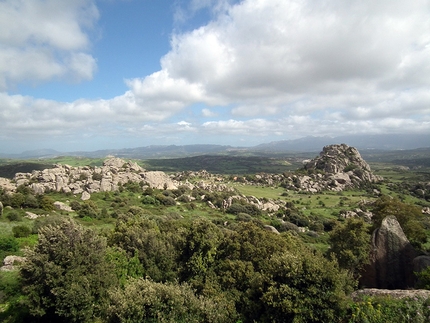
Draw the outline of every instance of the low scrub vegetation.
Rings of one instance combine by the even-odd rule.
[[[0,321],[13,323],[30,322],[317,322],[425,322],[429,320],[428,299],[396,299],[371,297],[353,301],[349,296],[358,287],[361,270],[367,265],[371,234],[386,215],[395,215],[409,240],[422,252],[430,250],[427,240],[430,230],[429,216],[422,213],[422,208],[430,206],[427,195],[419,196],[409,189],[417,179],[405,172],[403,180],[388,177],[379,185],[341,192],[326,191],[310,193],[287,190],[279,183],[263,183],[253,174],[228,173],[219,175],[226,187],[222,190],[181,186],[173,190],[149,188],[144,182],[123,184],[118,191],[93,193],[88,201],[84,201],[70,193],[48,192],[39,196],[23,184],[12,195],[0,190],[3,212],[0,218],[0,259],[12,255],[25,256],[26,260],[11,271],[0,271]],[[430,273],[427,269],[418,275],[422,288],[430,288]],[[257,199],[261,204],[271,202],[280,208],[266,210],[249,201]],[[54,201],[60,201],[71,207],[73,211],[55,210]],[[39,218],[30,220],[26,212],[36,214]],[[365,218],[368,211],[374,215],[372,219]],[[345,216],[353,211],[355,216]],[[189,179],[198,182],[201,178]]]

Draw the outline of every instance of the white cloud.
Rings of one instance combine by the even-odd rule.
[[[203,108],[201,112],[203,117],[207,117],[205,118],[212,117],[216,117],[217,115],[217,113],[216,113],[211,110],[207,108]]]
[[[0,41],[2,45],[0,49],[0,90],[4,90],[18,83],[28,81],[34,82],[45,81],[55,78],[69,78],[74,81],[86,80],[91,79],[96,67],[95,60],[88,52],[90,42],[86,30],[91,27],[98,18],[98,12],[93,0],[8,0],[0,2]]]
[[[387,109],[383,102],[402,104],[406,94],[412,98],[430,86],[430,32],[429,9],[427,1],[368,1],[331,1],[318,4],[313,1],[288,1],[284,0],[256,1],[249,0],[231,6],[227,13],[220,13],[216,19],[205,26],[185,34],[174,35],[172,39],[172,50],[162,58],[162,72],[169,74],[171,78],[183,80],[200,87],[203,94],[201,101],[208,104],[232,104],[238,106],[231,112],[238,116],[268,115],[288,111],[300,112],[300,105],[306,112],[333,108],[342,109],[346,115],[348,110],[356,109],[363,105],[360,101],[366,101],[365,108],[376,112]],[[212,1],[195,1],[195,7],[206,7]],[[408,105],[416,105],[413,100]],[[367,113],[370,118],[375,113]]]
[[[198,136],[239,136],[252,138],[284,135],[294,137],[313,135],[338,135],[342,133],[430,132],[430,8],[427,0],[379,0],[337,0],[321,2],[310,0],[250,0],[238,1],[192,0],[187,8],[191,14],[210,8],[214,20],[190,32],[172,34],[171,49],[160,61],[162,69],[150,75],[127,80],[128,91],[122,95],[106,100],[82,100],[66,103],[0,94],[1,135],[12,137],[18,130],[20,136],[33,136],[37,134],[100,134],[121,133],[159,138],[188,133]],[[93,0],[8,0],[0,3],[0,40],[4,45],[0,50],[0,90],[23,81],[42,81],[66,77],[73,80],[91,79],[96,67],[96,61],[89,52],[90,42],[87,30],[97,21],[98,13]],[[180,115],[194,104],[206,105],[200,114],[209,121],[176,121],[191,119]]]

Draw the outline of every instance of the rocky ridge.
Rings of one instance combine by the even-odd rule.
[[[177,189],[178,184],[163,172],[155,171],[146,171],[136,163],[131,161],[127,162],[119,158],[107,158],[102,167],[92,167],[88,166],[78,167],[57,164],[51,169],[46,169],[29,173],[17,173],[12,181],[2,178],[0,182],[0,186],[7,191],[14,192],[19,185],[27,185],[33,190],[35,194],[42,194],[48,191],[54,191],[67,193],[88,195],[97,192],[104,192],[117,191],[121,185],[131,182],[143,183],[145,185],[155,188]]]

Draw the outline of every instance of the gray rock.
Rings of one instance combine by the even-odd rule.
[[[11,271],[15,269],[16,265],[21,263],[25,261],[25,259],[27,258],[13,255],[8,255],[10,256],[6,256],[3,261],[3,265],[0,269],[2,271]]]
[[[72,208],[66,204],[62,202],[58,201],[57,201],[53,203],[55,208],[58,210],[64,211],[73,212]]]
[[[264,225],[264,227],[266,230],[276,234],[280,234],[278,230],[274,227],[269,225]]]
[[[1,201],[0,202],[0,218],[3,214],[3,205]]]
[[[91,197],[90,193],[86,192],[88,191],[83,191],[81,196],[81,200],[86,201],[84,200],[89,200]]]
[[[165,174],[164,172],[158,171],[152,171],[148,172],[145,172],[141,174],[143,180],[147,183],[153,188],[161,189],[165,188],[170,189],[177,189],[177,185],[172,181],[170,177]]]
[[[388,289],[404,289],[413,287],[415,283],[415,276],[413,272],[413,260],[417,255],[417,253],[406,237],[395,216],[389,216],[383,219],[380,229],[375,230],[372,236],[372,242],[373,250],[371,256],[371,263],[365,269],[361,278],[361,285],[366,287]]]

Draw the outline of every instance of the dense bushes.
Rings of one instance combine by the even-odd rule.
[[[22,264],[21,273],[23,288],[26,297],[26,304],[31,314],[37,317],[41,317],[46,321],[81,322],[88,322],[101,315],[106,301],[107,289],[116,282],[112,265],[106,261],[106,243],[103,238],[69,220],[57,225],[48,225],[39,229],[39,241],[35,248],[27,253],[27,260]]]
[[[343,298],[353,285],[346,272],[338,268],[336,263],[309,249],[297,238],[287,234],[280,236],[267,231],[254,222],[241,222],[225,227],[220,227],[207,220],[192,221],[151,219],[140,207],[133,207],[125,214],[119,215],[114,229],[108,236],[108,243],[93,231],[83,228],[70,220],[39,226],[39,241],[35,248],[27,253],[27,261],[22,265],[21,273],[27,307],[32,315],[45,321],[90,322],[96,318],[110,322],[236,322],[321,322],[336,321],[340,315]]]

